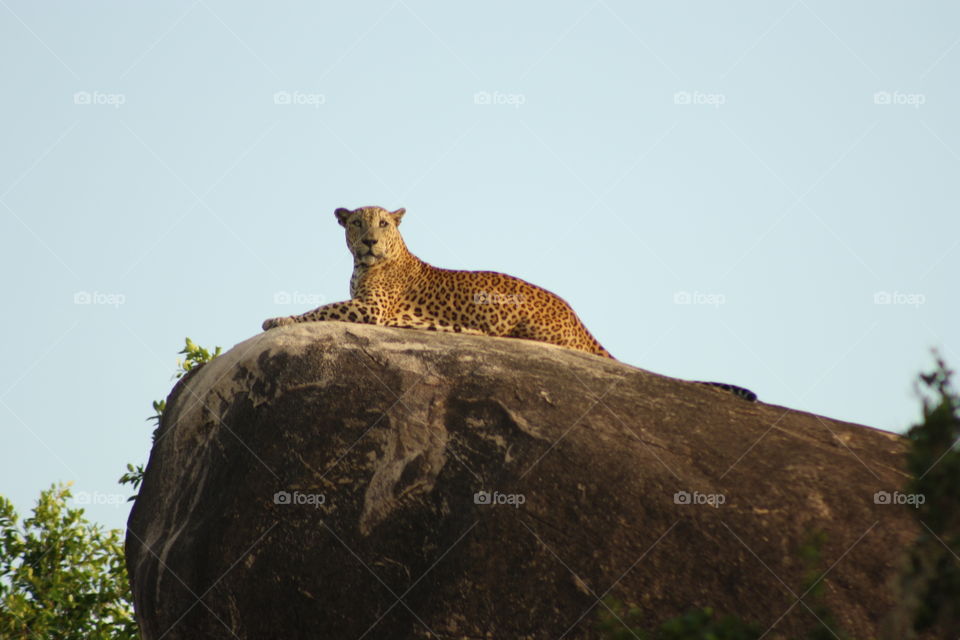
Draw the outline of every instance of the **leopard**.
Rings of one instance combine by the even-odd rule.
[[[569,303],[554,293],[517,277],[494,271],[472,271],[438,268],[420,259],[408,249],[398,227],[407,211],[403,207],[393,211],[377,206],[366,206],[354,209],[338,208],[334,212],[338,223],[345,229],[346,244],[353,260],[349,300],[325,304],[304,314],[266,319],[261,325],[264,331],[303,322],[338,321],[401,328],[529,340],[546,343],[616,360],[588,330]],[[756,394],[744,388],[725,383],[693,381],[728,391],[748,401],[756,401]]]

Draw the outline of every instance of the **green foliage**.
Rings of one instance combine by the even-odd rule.
[[[953,371],[949,370],[943,360],[938,357],[936,371],[919,376],[923,387],[919,392],[923,403],[923,422],[912,427],[907,434],[911,446],[908,456],[908,469],[912,476],[907,491],[925,496],[925,501],[918,509],[910,508],[935,533],[957,533],[960,528],[960,511],[956,508],[960,503],[960,453],[957,449],[957,442],[960,437],[960,397],[952,387]]]
[[[178,353],[185,355],[184,360],[177,360],[178,370],[174,376],[178,379],[195,368],[212,360],[223,352],[221,347],[217,346],[212,354],[206,349],[197,345],[188,337],[185,340],[185,348]]]
[[[658,640],[754,640],[760,637],[760,631],[756,626],[745,622],[734,616],[730,615],[719,617],[708,607],[691,611],[677,618],[665,622],[654,637]]]
[[[174,374],[174,379],[179,379],[222,354],[222,347],[216,346],[213,353],[205,348],[199,346],[187,336],[184,348],[178,353],[186,357],[177,360],[177,368]],[[130,484],[134,490],[138,489],[143,479],[144,465],[133,465],[129,462],[126,466],[127,470],[118,480],[119,485]],[[154,429],[151,439],[156,440],[162,415],[166,407],[165,400],[155,400],[152,404],[154,415],[150,416],[145,420],[154,422]],[[134,494],[128,498],[128,502],[134,500],[138,495]]]
[[[602,604],[598,608],[599,620],[596,628],[602,633],[605,640],[648,640],[649,636],[646,632],[639,629],[641,623],[642,611],[635,607],[628,608],[622,602],[610,596],[603,598]]]
[[[151,404],[156,414],[149,416],[146,420],[155,422],[155,426],[154,439],[156,430],[159,426],[163,411],[165,410],[165,400],[156,400]]]
[[[134,616],[123,551],[122,531],[118,530],[107,531],[83,518],[83,509],[69,509],[66,500],[72,496],[66,486],[54,486],[42,493],[32,516],[21,522],[11,503],[0,495],[0,637],[4,640],[136,640],[139,636]],[[223,350],[217,346],[212,353],[187,338],[174,377],[179,379],[220,355]],[[127,464],[126,471],[118,481],[137,490],[143,480],[144,465]],[[154,439],[165,407],[165,400],[156,400],[151,404],[155,413],[146,420],[155,422]]]
[[[42,492],[32,516],[19,523],[18,515],[9,501],[0,495],[0,638],[15,640],[134,640],[139,637],[134,617],[123,552],[122,531],[116,530],[106,531],[84,519],[82,509],[69,509],[65,502],[71,495],[68,488],[60,485]]]
[[[127,471],[118,480],[119,485],[130,484],[134,490],[137,490],[142,482],[144,471],[144,465],[134,465],[130,463],[126,465]],[[129,497],[127,502],[132,501],[136,498],[136,494]]]
[[[960,436],[960,398],[952,383],[953,373],[936,353],[936,369],[930,373],[921,375],[918,392],[923,402],[923,422],[912,427],[907,434],[910,444],[908,467],[912,477],[904,490],[909,494],[923,495],[923,503],[917,507],[910,505],[906,507],[920,522],[922,533],[911,548],[907,567],[900,581],[898,613],[893,624],[901,638],[913,637],[914,632],[936,628],[954,631],[960,628],[960,538],[960,452],[956,446]]]
[[[605,640],[755,640],[760,637],[760,630],[754,625],[745,622],[733,616],[719,616],[710,608],[695,609],[679,617],[666,621],[657,630],[649,631],[641,630],[642,612],[637,608],[628,608],[622,603],[611,597],[607,597],[599,611],[598,629]]]

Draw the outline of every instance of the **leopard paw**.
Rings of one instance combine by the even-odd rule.
[[[273,318],[265,320],[262,325],[262,329],[265,331],[269,330],[273,328],[295,324],[295,321],[289,317],[280,317],[278,318]]]

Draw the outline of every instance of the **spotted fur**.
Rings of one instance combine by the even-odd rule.
[[[350,284],[351,300],[324,305],[301,315],[269,319],[263,322],[263,330],[296,323],[329,320],[525,339],[545,342],[609,358],[614,358],[589,332],[568,303],[555,294],[518,278],[497,272],[450,270],[434,267],[419,259],[408,250],[398,228],[405,212],[402,208],[392,212],[379,207],[364,207],[352,210],[341,208],[334,211],[339,224],[345,228],[347,245],[355,261]],[[721,383],[705,383],[720,386],[749,399],[750,391]]]

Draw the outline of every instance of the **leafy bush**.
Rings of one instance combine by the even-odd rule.
[[[221,347],[217,346],[212,354],[206,349],[197,345],[188,337],[185,340],[185,348],[178,353],[186,356],[182,360],[177,361],[178,369],[174,376],[178,379],[191,371],[221,355],[222,351]],[[162,412],[162,407],[163,401],[160,402],[161,406],[159,410]],[[156,401],[153,408],[157,409]]]
[[[0,495],[0,638],[27,640],[134,640],[140,636],[135,620],[123,551],[122,531],[104,529],[85,520],[82,509],[69,509],[66,502],[71,496],[68,486],[59,485],[42,492],[32,516],[21,522],[10,501]]]
[[[177,359],[177,368],[174,374],[174,379],[179,379],[222,354],[222,348],[218,345],[212,353],[205,348],[199,346],[188,337],[185,340],[185,347],[178,353],[184,355],[184,359]],[[129,462],[126,466],[127,471],[119,478],[118,483],[122,485],[130,484],[134,490],[138,489],[143,480],[144,468],[142,464],[135,466]],[[152,406],[154,410],[154,415],[148,417],[146,421],[153,421],[155,425],[152,437],[155,442],[163,412],[166,407],[164,399],[153,401]],[[128,501],[136,500],[137,494],[128,497]]]
[[[67,500],[72,496],[68,487],[56,484],[41,494],[32,516],[21,522],[10,501],[0,495],[0,637],[4,640],[135,640],[140,636],[133,614],[132,598],[125,566],[122,530],[107,530],[86,520],[83,509],[68,509]],[[179,379],[220,355],[222,351],[220,347],[211,352],[187,338],[174,377]],[[119,484],[130,484],[135,491],[143,480],[144,465],[127,464],[127,470],[119,480]],[[153,401],[154,414],[147,419],[158,426],[165,407],[165,400]]]
[[[905,488],[906,493],[923,496],[923,502],[918,507],[906,506],[920,522],[922,533],[910,549],[906,568],[898,584],[897,607],[890,625],[892,631],[890,637],[913,638],[917,632],[936,629],[956,637],[960,626],[960,544],[960,452],[957,445],[960,440],[960,397],[952,384],[953,373],[937,355],[935,371],[920,376],[919,394],[923,402],[923,422],[912,427],[906,435],[911,444],[907,465],[912,478]]]

